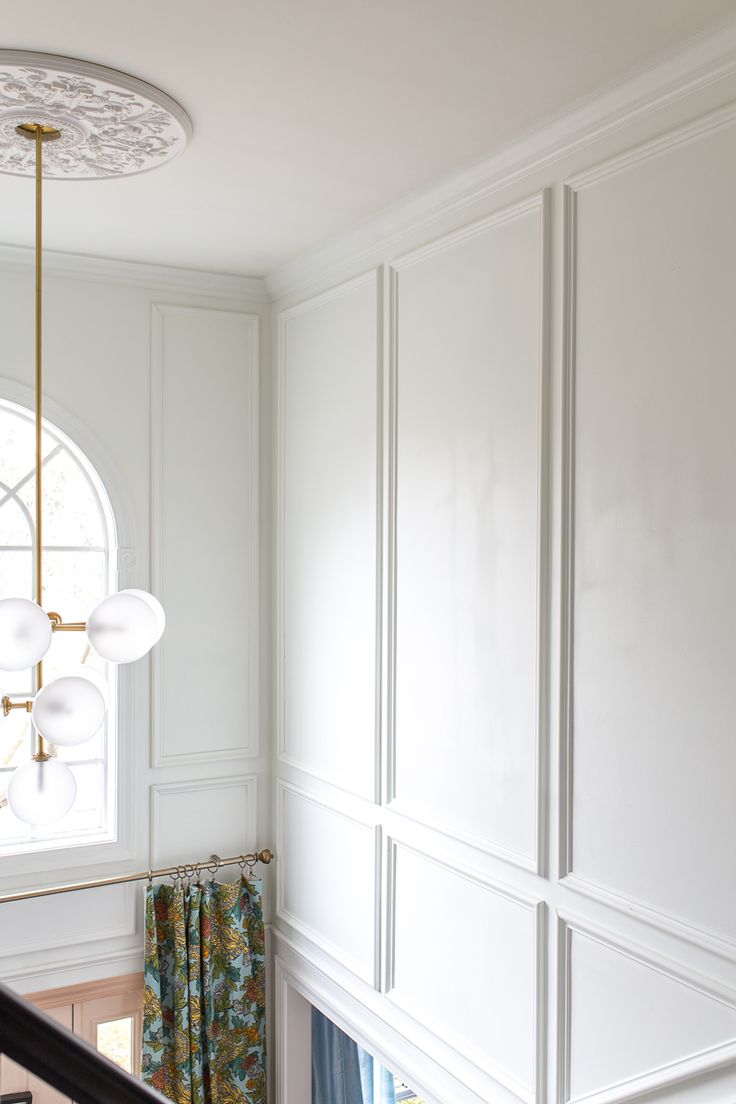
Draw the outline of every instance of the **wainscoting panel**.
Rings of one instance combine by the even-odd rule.
[[[255,835],[257,791],[257,776],[239,776],[235,775],[205,780],[154,785],[151,789],[151,866],[164,866],[206,858],[215,853],[223,857],[252,851],[257,845]],[[227,879],[238,875],[237,867],[224,868],[221,876]]]
[[[167,613],[167,631],[153,654],[153,761],[155,766],[207,762],[258,753],[258,690],[257,667],[258,615],[257,586],[258,496],[258,316],[244,313],[155,304],[152,316],[152,394],[151,398],[153,590],[161,600]]]
[[[501,153],[492,173],[421,195],[295,266],[304,279],[274,305],[280,379],[277,541],[281,548],[278,646],[280,725],[274,761],[278,902],[271,945],[291,986],[370,1047],[430,1104],[732,1104],[736,1099],[736,739],[736,431],[736,22],[727,48],[716,35],[709,63],[699,46],[686,80],[669,72],[646,104],[635,81],[624,113],[607,93],[586,137],[562,148],[558,123],[516,166]],[[309,1084],[308,1047],[292,1021],[278,1059],[277,1104],[290,1104],[282,1086]]]
[[[378,367],[378,275],[373,272],[282,314],[279,319],[278,486],[280,529],[278,580],[278,748],[281,758],[352,792],[373,800],[376,790],[377,693],[378,447],[379,372]]]
[[[562,1019],[567,1028],[564,1043],[565,1101],[587,1101],[591,1104],[617,1104],[736,1061],[736,996],[709,979],[700,978],[671,962],[612,941],[603,934],[562,922],[562,967],[568,972],[567,993]]]
[[[732,111],[708,117],[573,179],[568,197],[570,373],[574,467],[570,508],[572,661],[569,669],[570,727],[565,751],[568,786],[563,851],[577,887],[610,895],[607,900],[704,941],[720,937],[736,951],[736,879],[734,872],[736,745],[733,728],[736,625],[736,438],[733,415],[736,404],[736,334],[732,296],[736,280],[736,214],[732,174],[722,170],[736,160],[736,128]]]
[[[535,1084],[542,1079],[537,1065],[544,1060],[540,999],[544,984],[541,906],[534,901],[468,873],[450,868],[411,848],[392,841],[389,852],[390,908],[388,986],[390,999],[484,1070],[523,1099],[534,1099]],[[458,945],[473,950],[469,958],[457,954]]]
[[[395,724],[392,790],[397,809],[531,869],[539,868],[544,828],[541,801],[544,712],[542,642],[544,575],[543,567],[546,461],[544,452],[545,302],[545,196],[541,193],[394,262],[394,302],[397,465],[396,526]],[[453,787],[446,786],[448,762],[452,762]]]
[[[370,985],[376,981],[377,889],[379,872],[378,833],[372,826],[332,809],[297,789],[280,783],[278,787],[277,892],[276,916],[332,955]]]
[[[11,971],[15,961],[19,956],[33,952],[75,947],[82,938],[87,945],[102,940],[134,936],[137,930],[137,908],[139,899],[135,887],[122,885],[71,893],[40,902],[43,907],[30,910],[27,902],[5,903],[1,907],[0,969]]]

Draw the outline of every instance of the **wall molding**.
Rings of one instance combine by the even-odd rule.
[[[441,236],[395,259],[389,266],[389,397],[388,552],[387,739],[387,803],[393,811],[496,857],[543,876],[547,870],[548,836],[547,793],[549,729],[548,698],[549,666],[549,531],[550,471],[549,442],[550,307],[551,281],[549,248],[551,189],[545,188]],[[536,606],[536,708],[534,810],[534,850],[529,855],[433,819],[431,823],[397,794],[397,733],[396,729],[398,600],[397,559],[398,509],[397,505],[398,461],[400,434],[398,403],[399,356],[398,343],[399,313],[399,276],[402,270],[531,213],[539,219],[538,281],[539,285],[539,361],[537,381],[538,422],[537,427]]]
[[[174,294],[189,293],[198,297],[206,296],[222,300],[232,300],[241,304],[251,303],[268,304],[269,298],[265,280],[255,277],[231,275],[169,266],[165,266],[44,250],[44,269],[46,276],[144,287],[150,290]],[[25,268],[32,272],[35,252],[29,247],[0,244],[0,267]]]
[[[387,924],[385,958],[385,994],[390,1001],[439,1038],[447,1042],[489,1077],[529,1104],[542,1104],[546,1092],[547,1024],[546,982],[547,966],[546,906],[544,901],[501,883],[463,864],[445,862],[434,854],[392,836],[386,838],[387,897]],[[396,879],[398,850],[409,851],[444,871],[529,912],[533,918],[534,942],[533,954],[534,990],[534,1085],[527,1086],[519,1082],[501,1066],[488,1060],[483,1053],[467,1045],[443,1024],[436,1022],[420,1007],[395,989]]]
[[[558,1104],[628,1104],[686,1081],[736,1064],[736,1037],[724,1044],[711,1047],[638,1076],[613,1083],[591,1093],[572,1097],[570,1091],[571,1049],[571,953],[572,935],[576,933],[660,974],[669,979],[736,1011],[736,992],[716,980],[697,973],[676,962],[633,942],[623,942],[618,935],[571,914],[557,912],[559,1017],[558,1054]]]
[[[2,971],[2,981],[23,993],[27,984],[41,978],[46,982],[52,982],[54,975],[65,977],[76,974],[84,975],[90,970],[97,976],[103,968],[119,969],[127,974],[141,970],[143,965],[143,949],[142,944],[134,948],[108,949],[92,953],[86,951],[82,954],[49,961],[38,961],[7,971]]]
[[[297,992],[326,1015],[387,1067],[400,1076],[429,1103],[444,1104],[448,1101],[461,1101],[465,1104],[487,1104],[491,1098],[495,1104],[518,1104],[519,1097],[488,1077],[462,1055],[440,1040],[439,1049],[422,1043],[402,1024],[407,1015],[397,1007],[384,1007],[377,1003],[379,995],[370,990],[366,996],[331,977],[281,930],[275,929],[272,934],[274,970]],[[289,1104],[285,1100],[277,1098],[277,1104]],[[422,1033],[427,1030],[419,1024]]]
[[[276,854],[282,857],[276,867],[276,893],[275,916],[296,932],[311,942],[357,977],[375,989],[379,988],[380,955],[381,861],[382,850],[380,826],[343,811],[318,799],[315,795],[278,777],[276,783]],[[359,827],[371,837],[374,855],[373,860],[373,940],[370,964],[364,964],[345,951],[288,910],[285,905],[285,891],[284,876],[285,868],[284,853],[285,798],[289,793],[329,814]]]
[[[258,776],[254,774],[235,775],[237,774],[205,779],[159,783],[150,786],[150,865],[155,866],[159,863],[158,854],[161,836],[162,796],[169,794],[193,794],[209,791],[244,788],[246,796],[246,817],[244,829],[244,853],[255,845],[257,820],[257,800]],[[194,858],[207,859],[207,855]]]
[[[103,922],[94,926],[80,926],[79,932],[60,935],[49,934],[54,930],[53,925],[47,925],[43,935],[21,942],[15,939],[9,949],[0,953],[0,975],[5,981],[13,974],[5,971],[4,966],[7,961],[11,962],[18,956],[81,946],[87,946],[92,943],[134,936],[138,929],[134,904],[135,886],[128,884],[118,886],[122,900],[107,923]],[[6,904],[5,908],[23,908],[23,903],[19,902],[15,906]],[[86,870],[85,874],[89,877],[90,871]]]
[[[561,885],[583,896],[599,902],[627,915],[636,918],[649,926],[685,941],[699,948],[719,955],[732,961],[736,961],[736,941],[710,929],[699,927],[682,918],[661,912],[641,901],[628,895],[619,894],[571,872],[560,881]]]
[[[128,994],[133,990],[143,990],[144,976],[142,972],[137,972],[42,991],[26,994],[25,999],[31,1001],[38,1007],[45,1010],[69,1004],[74,1004],[96,999]]]
[[[269,274],[265,280],[272,300],[303,291],[323,279],[336,283],[356,264],[367,267],[381,251],[386,252],[401,240],[408,226],[429,228],[442,217],[482,201],[519,180],[557,160],[702,90],[736,74],[736,21],[730,20],[695,38],[690,43],[558,115],[552,121],[426,189],[403,198],[345,234],[340,235]]]
[[[166,500],[164,485],[164,426],[165,410],[164,387],[164,327],[166,318],[207,314],[236,314],[247,323],[248,343],[245,363],[248,371],[248,430],[250,442],[247,489],[250,538],[247,553],[248,585],[248,608],[243,614],[244,629],[247,639],[248,721],[242,728],[245,739],[242,747],[218,746],[213,742],[200,751],[175,753],[166,751],[165,721],[163,701],[163,660],[165,636],[151,654],[151,764],[154,768],[235,760],[259,755],[259,596],[258,592],[259,568],[259,375],[260,319],[257,313],[222,311],[217,308],[153,303],[151,307],[150,419],[151,569],[151,588],[163,601],[164,587],[163,559]]]
[[[703,948],[732,959],[736,957],[736,941],[718,931],[697,925],[678,916],[666,915],[647,903],[580,876],[574,870],[573,842],[574,830],[574,685],[575,549],[576,336],[577,332],[577,196],[579,192],[612,176],[736,124],[736,105],[735,101],[715,111],[709,112],[612,157],[604,159],[570,177],[563,187],[563,385],[561,549],[562,575],[560,638],[560,754],[559,773],[560,809],[558,849],[560,880],[571,889],[632,915],[653,926]]]
[[[566,185],[577,192],[668,152],[675,150],[732,125],[736,122],[736,103],[731,103],[714,111],[708,112],[687,123],[670,129],[654,138],[638,144],[624,152],[595,163],[590,167],[575,173],[566,180]]]
[[[276,754],[277,760],[342,791],[358,798],[380,802],[382,729],[381,688],[383,618],[382,582],[383,493],[382,489],[384,457],[382,433],[383,359],[382,322],[383,304],[381,267],[374,267],[368,271],[281,311],[277,316],[277,343],[275,404],[276,570],[275,580],[276,614],[275,680],[276,684]],[[306,761],[290,754],[287,749],[286,734],[286,668],[285,631],[286,617],[285,594],[286,567],[285,552],[286,514],[285,459],[286,340],[289,322],[367,287],[375,288],[377,309],[376,328],[376,418],[377,424],[376,457],[376,550],[375,699],[374,776],[372,792],[352,789],[338,779],[317,770]]]

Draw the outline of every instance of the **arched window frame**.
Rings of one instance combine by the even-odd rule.
[[[0,855],[3,859],[3,873],[11,877],[18,871],[32,871],[59,864],[52,855],[62,849],[75,851],[69,855],[70,865],[78,866],[106,859],[129,857],[131,850],[131,824],[121,825],[119,819],[121,781],[129,788],[130,770],[120,771],[119,740],[122,716],[121,701],[130,704],[131,676],[121,678],[116,667],[109,664],[107,672],[110,689],[110,705],[105,743],[100,758],[104,759],[105,822],[93,830],[59,832],[40,830],[19,840],[7,841],[0,836]],[[124,520],[128,512],[120,506],[119,481],[112,475],[112,468],[101,447],[90,432],[61,406],[47,400],[44,408],[52,416],[44,419],[44,432],[56,442],[45,458],[46,462],[61,449],[71,457],[93,493],[105,538],[102,550],[104,558],[102,589],[107,593],[136,582],[130,576],[136,555],[128,542],[121,546],[120,529],[130,531]],[[0,407],[29,422],[33,419],[33,397],[29,389],[12,381],[0,379]],[[0,499],[9,492],[22,509],[31,537],[31,557],[35,544],[35,520],[25,503],[9,488],[0,483]],[[31,468],[21,481],[24,485],[35,476]],[[68,542],[64,547],[72,551],[77,547]],[[43,547],[51,548],[45,534]],[[33,682],[25,688],[32,693]],[[128,718],[125,728],[132,727]],[[0,793],[6,788],[2,781]]]

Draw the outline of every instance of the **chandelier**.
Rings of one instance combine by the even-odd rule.
[[[143,82],[89,63],[13,51],[0,51],[6,69],[0,76],[0,171],[35,176],[35,599],[11,597],[0,600],[0,670],[12,672],[35,668],[35,695],[17,701],[7,694],[1,698],[3,716],[24,709],[31,717],[35,748],[29,761],[17,767],[10,778],[6,799],[15,816],[31,825],[46,824],[61,819],[72,809],[76,795],[76,779],[67,764],[52,754],[53,748],[77,746],[92,738],[104,724],[107,708],[107,683],[98,673],[85,667],[44,684],[43,661],[57,632],[85,632],[90,647],[101,659],[114,664],[134,662],[147,654],[162,637],[165,625],[164,609],[151,593],[131,588],[106,596],[88,615],[86,622],[65,622],[61,613],[43,609],[42,414],[42,189],[45,145],[56,143],[59,153],[52,165],[52,176],[72,178],[119,175],[143,171],[169,159],[187,140],[188,121],[176,104]],[[19,88],[33,106],[25,115],[46,121],[22,121],[22,110],[16,99]],[[65,132],[49,120],[61,110]],[[95,134],[87,120],[104,124]]]

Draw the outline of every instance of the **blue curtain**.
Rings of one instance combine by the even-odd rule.
[[[396,1104],[393,1076],[370,1055],[320,1012],[312,1007],[312,1104]]]

